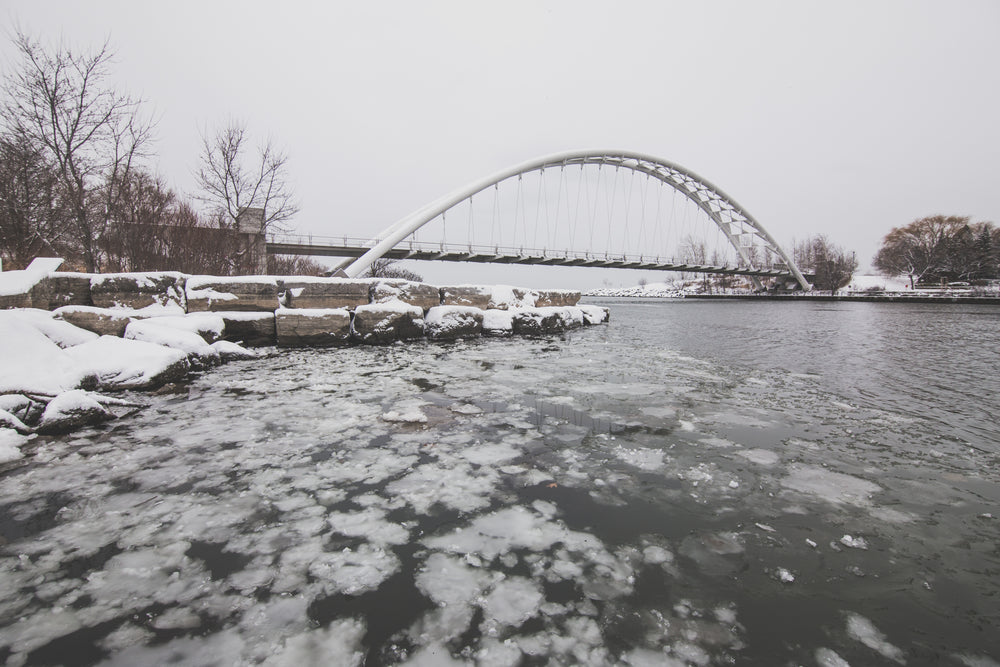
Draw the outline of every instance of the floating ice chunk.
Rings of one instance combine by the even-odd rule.
[[[835,652],[827,648],[818,648],[815,653],[815,659],[818,667],[850,667],[850,664]]]
[[[337,552],[325,552],[318,554],[308,567],[308,573],[318,580],[328,594],[339,593],[354,595],[377,588],[382,582],[397,571],[400,565],[398,558],[392,553],[380,547],[365,543],[354,549],[346,548]]]
[[[710,664],[710,656],[705,650],[698,646],[687,641],[680,641],[674,643],[671,647],[671,654],[683,660],[685,665],[696,665],[700,667]]]
[[[460,414],[471,415],[484,413],[482,409],[475,405],[470,403],[456,403],[450,406],[450,411]]]
[[[620,446],[614,448],[613,452],[616,457],[628,464],[645,471],[653,471],[662,469],[665,465],[664,461],[665,451],[647,448],[628,448]]]
[[[773,574],[774,578],[782,583],[789,584],[794,582],[796,578],[794,574],[789,570],[782,567],[777,567]]]
[[[426,415],[420,410],[419,406],[402,407],[397,410],[391,410],[382,414],[382,419],[389,422],[418,423],[426,423],[428,420]]]
[[[489,496],[499,475],[486,467],[474,472],[468,464],[450,462],[446,464],[428,464],[420,466],[405,476],[390,483],[387,487],[388,492],[403,499],[420,513],[426,514],[437,502],[454,509],[469,512],[484,508],[490,504]]]
[[[199,615],[192,610],[187,608],[177,607],[168,610],[154,619],[152,625],[155,629],[166,630],[186,629],[198,627],[201,623],[201,619]]]
[[[815,549],[819,545],[814,541],[808,538],[805,539],[806,544]]]
[[[472,603],[493,580],[493,576],[486,571],[468,566],[462,559],[435,552],[429,557],[416,577],[417,587],[428,597],[439,605],[459,605]]]
[[[737,489],[740,485],[738,481],[734,480],[730,480],[728,484],[729,488],[733,489]]]
[[[649,564],[657,564],[672,563],[674,559],[673,554],[668,550],[660,546],[655,545],[651,545],[643,548],[643,561]]]
[[[756,527],[765,532],[773,533],[777,531],[769,525],[761,523],[755,523]]]
[[[747,449],[738,451],[737,454],[759,465],[768,466],[772,466],[776,464],[780,461],[780,457],[774,451],[759,449]]]
[[[467,448],[461,452],[461,457],[474,464],[482,466],[493,466],[504,463],[521,456],[521,451],[512,447],[503,441],[498,443],[483,444]]]
[[[856,613],[848,613],[847,618],[847,632],[849,636],[879,653],[886,658],[905,665],[905,658],[902,650],[888,642],[884,634],[876,628],[870,620]]]
[[[537,614],[538,610],[544,599],[544,595],[536,583],[524,577],[511,577],[496,584],[493,589],[485,598],[483,602],[483,608],[485,616],[484,625],[487,629],[487,634],[492,634],[489,630],[504,626],[518,626]]]
[[[291,637],[286,640],[280,653],[269,658],[263,664],[268,667],[301,667],[307,665],[342,665],[346,667],[361,665],[365,655],[361,645],[366,630],[363,621],[353,619],[333,620],[327,628],[307,631]]]
[[[840,538],[840,543],[848,547],[857,549],[866,550],[868,549],[868,542],[862,537],[854,537],[846,533],[844,536]]]
[[[424,544],[431,548],[458,554],[476,553],[489,561],[504,553],[520,548],[538,551],[547,549],[561,541],[569,550],[580,551],[592,550],[596,553],[604,550],[600,541],[592,535],[568,530],[561,522],[547,520],[521,506],[515,506],[477,517],[468,526],[457,529],[449,534],[424,538]]]
[[[871,496],[882,490],[877,484],[849,475],[828,470],[815,466],[793,464],[789,469],[789,473],[780,483],[788,490],[815,496],[835,505],[846,504],[858,506],[867,506],[871,504]]]
[[[442,606],[427,612],[408,629],[407,633],[415,645],[419,646],[434,643],[445,643],[463,634],[470,626],[476,611],[472,605],[460,603]]]
[[[347,513],[334,512],[328,515],[327,519],[331,528],[338,533],[352,537],[365,537],[370,541],[377,544],[405,544],[409,538],[409,532],[404,527],[386,520],[384,511],[370,508],[364,510]]]
[[[736,609],[732,606],[720,606],[713,609],[713,614],[719,622],[729,625],[734,625],[737,621],[737,616]]]

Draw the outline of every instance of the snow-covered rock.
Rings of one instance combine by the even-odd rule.
[[[139,320],[131,322],[126,328],[123,338],[138,341],[142,341],[177,350],[184,352],[195,365],[202,366],[211,365],[219,361],[218,352],[209,345],[201,335],[192,331],[162,323],[159,317],[146,320]]]
[[[187,312],[216,311],[274,311],[279,307],[277,282],[274,278],[262,276],[223,277],[213,276],[190,276],[186,282]]]
[[[278,289],[284,296],[284,306],[297,309],[338,309],[345,308],[350,310],[370,302],[370,291],[373,283],[370,279],[354,280],[338,278],[302,277],[278,279]]]
[[[373,304],[391,303],[397,301],[419,307],[424,311],[439,305],[441,297],[439,288],[431,285],[405,280],[378,280],[372,285],[371,298]]]
[[[59,433],[71,431],[82,426],[100,423],[114,418],[114,414],[104,407],[88,392],[81,390],[72,390],[58,395],[49,402],[43,413],[37,430],[41,433]]]
[[[116,307],[123,308],[138,309],[155,304],[163,305],[170,301],[184,307],[186,275],[176,272],[148,272],[144,273],[129,273],[97,274],[90,278],[90,294],[94,306],[108,308]]]
[[[477,308],[465,306],[437,306],[428,310],[424,319],[425,331],[428,338],[435,340],[450,340],[465,337],[479,336],[483,329],[483,311]]]
[[[62,350],[72,368],[76,369],[76,378],[88,375],[94,376],[98,387],[104,389],[140,389],[151,388],[170,382],[182,379],[190,369],[187,353],[178,349],[173,349],[146,341],[116,338],[111,336],[102,336],[94,341]]]
[[[440,287],[441,306],[466,306],[486,310],[489,306],[493,291],[491,287],[478,285],[460,285]]]
[[[512,336],[514,331],[513,325],[514,311],[508,310],[492,309],[484,310],[483,325],[483,331],[484,335],[493,336]]]
[[[349,344],[351,337],[351,313],[345,309],[296,309],[280,308],[275,313],[276,337],[278,345],[287,347],[308,346],[336,346]]]
[[[276,341],[276,317],[274,312],[245,312],[220,311],[216,313],[224,321],[224,338],[229,341],[251,346],[261,346],[274,345]]]
[[[424,310],[419,306],[413,305],[397,300],[392,300],[387,302],[370,304],[358,307],[355,311],[352,327],[354,337],[364,343],[371,344],[387,344],[400,340],[422,339],[424,335]]]
[[[53,311],[53,315],[77,327],[94,333],[98,335],[109,335],[121,337],[124,333],[126,327],[131,320],[131,311],[87,306],[64,306]]]

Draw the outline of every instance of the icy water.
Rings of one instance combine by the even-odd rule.
[[[612,323],[542,340],[489,340],[322,351],[288,351],[206,372],[179,393],[145,397],[148,407],[116,423],[58,438],[38,438],[28,462],[0,473],[0,661],[15,665],[383,665],[994,665],[1000,661],[1000,374],[1000,308],[957,306],[660,301],[612,303]]]

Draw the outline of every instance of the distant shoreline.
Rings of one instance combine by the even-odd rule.
[[[798,301],[807,302],[822,301],[916,303],[1000,305],[1000,297],[993,296],[939,295],[941,296],[898,294],[866,295],[852,294],[848,295],[810,294],[686,294],[674,296],[662,296],[644,295],[611,297],[584,294],[585,297],[594,298],[681,298],[687,300],[754,300],[777,301]]]

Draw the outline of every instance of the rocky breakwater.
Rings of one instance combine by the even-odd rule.
[[[0,387],[0,464],[22,457],[20,448],[37,434],[63,432],[118,417],[143,406],[139,398],[122,390],[152,390],[184,379],[188,373],[233,359],[251,358],[261,353],[251,347],[342,346],[356,344],[381,345],[417,340],[443,341],[484,336],[549,335],[608,321],[608,309],[578,304],[579,292],[476,285],[438,286],[399,280],[261,276],[241,277],[192,276],[174,272],[119,274],[57,273],[58,260],[46,260],[26,270],[0,273]]]

